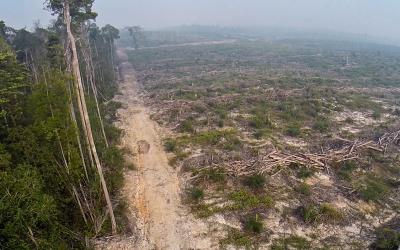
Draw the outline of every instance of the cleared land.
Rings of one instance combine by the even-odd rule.
[[[142,85],[146,103],[152,110],[152,118],[170,132],[164,139],[165,148],[169,153],[169,163],[180,171],[185,190],[184,199],[194,215],[207,221],[216,228],[212,236],[219,238],[220,246],[234,246],[282,249],[286,246],[309,248],[323,247],[364,249],[378,238],[387,237],[398,223],[399,192],[398,132],[400,128],[398,123],[399,109],[400,51],[394,47],[334,42],[303,41],[253,42],[244,41],[228,44],[170,47],[148,50],[130,51],[129,58],[138,73],[138,80]]]

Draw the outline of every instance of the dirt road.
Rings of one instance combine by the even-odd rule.
[[[120,95],[116,97],[117,101],[121,102],[123,106],[118,113],[119,123],[117,124],[123,131],[122,145],[130,152],[128,156],[137,169],[129,171],[125,174],[125,183],[122,192],[127,204],[129,222],[134,233],[130,238],[121,236],[113,238],[102,244],[97,248],[104,249],[212,249],[211,243],[206,236],[208,227],[203,223],[195,220],[181,204],[180,196],[181,192],[177,173],[169,164],[159,133],[160,129],[156,123],[150,119],[149,113],[139,96],[139,85],[135,78],[135,73],[123,50],[119,50],[118,54],[122,62],[122,72],[124,79],[120,84]]]

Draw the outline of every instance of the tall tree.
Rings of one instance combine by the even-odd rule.
[[[142,28],[139,26],[135,26],[131,27],[128,27],[128,31],[133,41],[134,48],[137,49],[139,48],[139,45],[140,41],[143,37]]]
[[[91,11],[91,8],[94,0],[48,0],[48,7],[56,13],[63,17],[64,23],[66,27],[67,37],[68,43],[67,41],[68,51],[69,49],[72,57],[67,59],[71,61],[71,67],[74,77],[74,88],[78,106],[78,110],[81,118],[84,134],[89,145],[90,153],[92,155],[100,180],[107,205],[111,221],[112,231],[115,235],[116,231],[116,223],[113,208],[104,176],[102,166],[97,151],[94,139],[88,111],[86,103],[84,90],[81,73],[79,65],[78,53],[73,28],[73,24],[79,24],[86,20],[94,18],[97,15]]]
[[[114,68],[115,68],[114,63],[114,53],[115,49],[114,40],[119,38],[119,30],[112,26],[108,24],[101,29],[103,37],[104,37],[109,44],[110,50],[110,57],[113,67]]]

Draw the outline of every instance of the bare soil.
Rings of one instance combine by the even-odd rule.
[[[97,245],[97,249],[213,249],[212,242],[207,236],[209,227],[204,223],[195,219],[185,208],[182,204],[181,199],[182,192],[177,171],[168,164],[168,159],[163,147],[157,123],[150,119],[149,111],[144,105],[139,93],[140,86],[135,77],[135,72],[124,51],[119,49],[118,54],[122,62],[122,72],[124,80],[120,84],[120,95],[116,97],[116,101],[122,102],[122,107],[118,112],[119,119],[118,126],[123,132],[122,147],[126,148],[129,153],[127,157],[135,166],[136,170],[126,170],[122,195],[126,202],[129,222],[133,235],[117,236],[105,239]]]

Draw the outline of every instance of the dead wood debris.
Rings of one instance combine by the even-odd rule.
[[[361,151],[368,149],[384,153],[390,144],[396,145],[400,145],[400,129],[399,131],[387,133],[380,137],[377,142],[371,140],[367,141],[357,140],[353,141],[341,138],[336,138],[337,145],[333,145],[330,149],[325,149],[320,153],[290,153],[274,150],[264,154],[255,157],[251,160],[247,159],[223,162],[220,166],[224,168],[229,175],[236,176],[242,176],[257,173],[277,173],[275,168],[281,168],[289,166],[291,164],[321,169],[329,169],[331,163],[337,163],[359,158]]]

